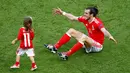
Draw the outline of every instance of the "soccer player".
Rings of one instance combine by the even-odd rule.
[[[28,16],[24,18],[24,22],[23,23],[24,27],[21,27],[19,30],[19,32],[17,38],[12,41],[12,45],[13,44],[17,43],[15,42],[19,40],[21,41],[20,44],[20,45],[17,50],[16,55],[16,63],[12,66],[9,68],[19,68],[20,66],[20,56],[24,54],[25,52],[30,59],[32,63],[31,71],[38,69],[37,68],[34,58],[35,54],[34,53],[33,42],[32,41],[34,37],[34,31],[32,27],[32,17]]]
[[[102,50],[104,41],[104,36],[108,37],[108,38],[116,43],[118,42],[113,38],[113,37],[105,28],[101,20],[97,17],[98,11],[99,10],[95,7],[89,7],[84,10],[84,14],[82,16],[78,17],[66,12],[61,10],[60,8],[54,9],[54,13],[57,14],[62,15],[66,17],[71,20],[75,20],[83,23],[86,28],[88,32],[88,35],[85,34],[79,31],[74,29],[75,28],[70,28],[60,39],[55,45],[45,44],[45,45],[51,52],[56,53],[59,48],[64,44],[68,42],[71,38],[72,37],[76,39],[77,41],[77,42],[69,51],[65,52],[58,53],[60,57],[64,60],[67,60],[69,56],[70,56],[81,48],[85,48],[86,53],[96,52],[100,52]]]

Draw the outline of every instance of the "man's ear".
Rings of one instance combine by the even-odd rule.
[[[91,17],[93,17],[93,14],[90,14]]]

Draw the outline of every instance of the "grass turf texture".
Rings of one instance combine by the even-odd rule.
[[[129,45],[130,39],[130,30],[129,32],[130,23],[129,19],[130,17],[129,12],[130,14],[130,1],[128,0],[107,0],[109,1],[103,0],[0,0],[0,73],[32,73],[30,70],[31,64],[29,59],[25,55],[21,57],[21,65],[20,69],[13,69],[13,70],[9,68],[15,61],[15,53],[16,49],[19,44],[20,43],[18,43],[13,46],[11,45],[11,41],[15,38],[16,38],[19,28],[23,26],[22,24],[23,18],[24,16],[28,16],[28,15],[33,17],[33,26],[35,30],[35,37],[34,41],[35,47],[35,52],[36,56],[35,58],[38,68],[34,73],[129,73],[130,71],[129,67],[130,65],[130,57],[129,59],[130,53]],[[58,7],[59,7],[64,10],[64,11],[69,12],[77,16],[82,15],[84,10],[87,6],[91,6],[92,5],[97,5],[99,9],[99,16],[103,21],[106,28],[116,39],[117,39],[118,43],[116,46],[113,42],[106,39],[105,40],[103,51],[99,53],[96,53],[86,54],[83,49],[82,49],[71,56],[68,61],[62,61],[54,54],[52,54],[46,50],[43,46],[44,43],[51,43],[53,44],[71,27],[83,32],[87,34],[86,29],[82,23],[74,22],[67,20],[67,18],[60,16],[54,16],[52,13],[52,9]],[[70,42],[63,46],[61,48],[59,51],[66,51],[70,49],[76,42],[75,39],[71,39]]]

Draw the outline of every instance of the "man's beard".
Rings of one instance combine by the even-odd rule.
[[[90,20],[90,16],[89,18],[86,18],[86,20]]]

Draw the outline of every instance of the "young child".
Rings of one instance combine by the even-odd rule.
[[[26,18],[25,16],[23,23],[24,27],[21,27],[19,30],[19,32],[17,38],[12,41],[12,44],[15,44],[16,42],[16,41],[20,40],[20,45],[17,50],[16,53],[16,63],[12,66],[9,68],[20,68],[20,56],[24,54],[25,52],[30,59],[32,63],[31,71],[38,69],[37,68],[34,58],[35,54],[34,53],[33,42],[32,41],[34,37],[34,31],[32,27],[32,17],[28,16]]]

